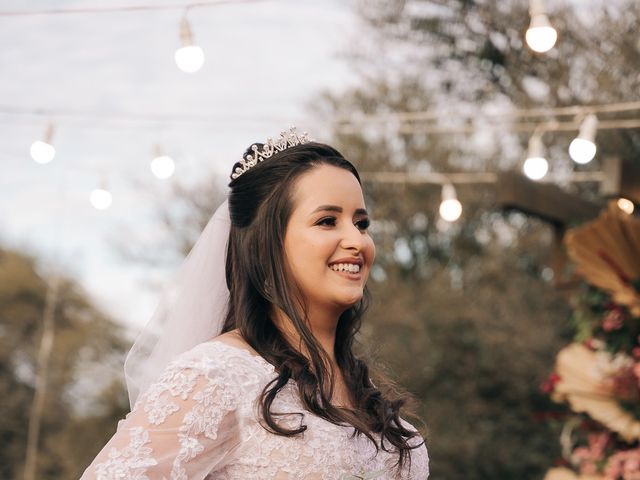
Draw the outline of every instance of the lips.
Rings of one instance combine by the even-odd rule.
[[[361,258],[351,257],[346,257],[331,262],[328,264],[331,268],[332,265],[339,264],[351,264],[358,265],[361,269],[364,263],[362,259]]]
[[[360,281],[362,278],[362,268],[364,262],[360,259],[351,257],[331,262],[328,266],[329,269],[346,279],[353,281]],[[358,271],[351,271],[356,269]]]

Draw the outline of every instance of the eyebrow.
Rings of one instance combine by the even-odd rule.
[[[322,211],[330,211],[340,213],[344,212],[343,211],[342,207],[333,205],[321,205],[312,212],[312,214]],[[359,208],[355,210],[355,214],[363,215],[367,215],[368,217],[368,213],[365,208],[364,210],[363,208]]]

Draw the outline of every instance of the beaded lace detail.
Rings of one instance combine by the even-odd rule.
[[[215,340],[198,345],[171,363],[160,378],[137,401],[132,411],[119,424],[115,434],[83,474],[81,480],[174,480],[299,479],[322,480],[389,479],[426,479],[429,474],[429,458],[425,445],[411,451],[411,468],[398,472],[395,464],[399,455],[377,450],[365,436],[354,436],[354,427],[334,425],[304,410],[298,397],[296,383],[292,381],[280,392],[270,411],[286,413],[277,420],[290,428],[304,423],[308,428],[302,435],[285,437],[267,432],[259,423],[257,400],[264,386],[276,376],[275,368],[261,357],[254,356],[248,351]],[[415,444],[421,443],[423,439],[415,437]]]

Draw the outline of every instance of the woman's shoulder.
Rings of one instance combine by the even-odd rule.
[[[429,474],[429,466],[430,460],[426,440],[414,426],[409,422],[402,418],[400,418],[401,425],[406,429],[418,434],[408,440],[409,445],[413,448],[411,452],[411,473],[407,478],[426,478]]]
[[[196,345],[176,358],[173,363],[174,368],[189,368],[207,372],[216,371],[221,373],[237,375],[243,371],[256,371],[273,372],[275,368],[250,347],[237,331],[231,331]]]
[[[271,378],[275,369],[261,357],[254,356],[250,350],[241,347],[239,343],[233,342],[227,336],[222,338],[215,338],[197,345],[179,355],[169,363],[165,370],[143,396],[147,399],[157,399],[168,391],[172,395],[179,395],[184,399],[192,395],[201,395],[201,391],[211,392],[216,391],[224,391],[229,398],[235,398],[239,401]]]
[[[238,329],[235,329],[221,334],[205,343],[221,343],[224,345],[234,347],[245,351],[252,356],[259,357],[259,355],[247,342],[241,335]]]

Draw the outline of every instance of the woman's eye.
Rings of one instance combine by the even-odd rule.
[[[360,230],[366,230],[370,225],[370,221],[369,219],[365,219],[356,223],[356,224]]]
[[[336,226],[337,221],[336,217],[326,217],[317,222],[317,225],[330,226]],[[359,221],[355,223],[358,229],[362,230],[366,230],[370,225],[370,219],[365,219]]]
[[[326,225],[335,226],[336,218],[334,217],[327,217],[322,219],[316,224],[321,225]]]

